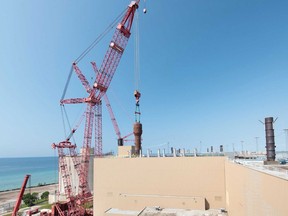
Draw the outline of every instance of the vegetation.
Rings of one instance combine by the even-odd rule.
[[[48,204],[48,199],[49,193],[50,192],[46,191],[42,193],[40,198],[42,199],[37,198],[39,197],[39,193],[33,192],[35,193],[30,193],[23,195],[22,201],[23,199],[24,204],[21,205],[20,208],[30,207],[37,204],[37,205],[40,204],[44,205]]]
[[[53,204],[48,204],[47,200],[45,204],[41,203],[44,204],[40,206],[40,209],[51,209],[51,208]]]
[[[32,196],[36,197],[36,200],[40,199],[39,198],[39,193],[35,192],[34,193],[33,191]]]
[[[83,206],[85,209],[89,209],[93,208],[93,202],[88,202],[83,205]]]
[[[24,195],[23,194],[23,198],[22,199],[26,206],[31,207],[29,206],[33,206],[38,198],[36,194],[38,193],[32,193],[34,194],[29,193]]]
[[[49,193],[48,191],[44,191],[46,192],[42,193],[41,198],[42,199],[48,199]]]

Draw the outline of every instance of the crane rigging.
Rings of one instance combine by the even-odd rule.
[[[88,184],[88,171],[92,138],[92,131],[94,125],[95,141],[95,150],[94,155],[98,156],[102,156],[102,98],[104,98],[115,130],[118,137],[118,143],[122,139],[119,128],[107,97],[106,93],[125,49],[131,34],[131,30],[135,13],[138,8],[139,0],[130,3],[125,11],[119,15],[107,29],[73,62],[60,102],[61,106],[65,104],[77,104],[86,103],[84,137],[83,141],[81,159],[79,159],[75,150],[76,146],[69,141],[79,126],[74,127],[66,139],[58,144],[53,143],[52,146],[54,149],[58,148],[59,160],[59,168],[61,172],[64,186],[65,193],[67,200],[67,206],[64,207],[58,202],[53,209],[54,215],[88,215],[92,213],[83,208],[83,204],[92,200],[92,194]],[[91,62],[96,77],[92,85],[89,82],[78,66],[79,60],[80,62],[108,32],[119,17],[123,17],[117,26],[99,70],[95,62]],[[65,99],[66,93],[73,70],[75,72],[88,95],[86,98],[75,98]],[[75,168],[79,178],[79,185],[77,193],[72,190],[71,175],[67,164],[65,160],[65,156],[71,156]]]

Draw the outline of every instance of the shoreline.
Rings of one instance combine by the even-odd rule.
[[[53,185],[57,184],[59,183],[45,183],[47,184],[42,184],[29,187],[26,187],[25,190],[28,189],[30,189],[38,187],[40,188],[41,187]],[[4,190],[0,190],[0,194],[3,192],[9,192],[18,191],[22,188],[20,187],[18,188],[8,189]]]
[[[46,191],[47,191],[50,193],[55,192],[55,190],[58,190],[58,183],[51,184],[48,184],[40,186],[36,186],[26,187],[24,194],[29,193],[30,190],[32,194],[33,193],[35,192],[38,193],[42,193]],[[0,205],[2,205],[6,203],[12,202],[17,200],[20,191],[20,187],[19,189],[15,189],[11,190],[3,191],[0,192]]]

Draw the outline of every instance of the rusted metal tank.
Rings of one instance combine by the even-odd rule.
[[[133,131],[135,139],[135,154],[138,155],[139,155],[141,148],[142,150],[141,145],[141,141],[142,131],[143,133],[142,128],[142,124],[138,122],[136,122],[133,127]]]
[[[273,117],[268,117],[266,118],[265,119],[265,124],[266,142],[266,149],[267,161],[275,161],[275,144],[274,131],[273,126],[274,120],[273,122]]]

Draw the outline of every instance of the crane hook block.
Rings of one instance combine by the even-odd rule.
[[[139,101],[140,97],[141,97],[141,93],[139,91],[135,90],[134,93],[134,95],[137,101]]]

